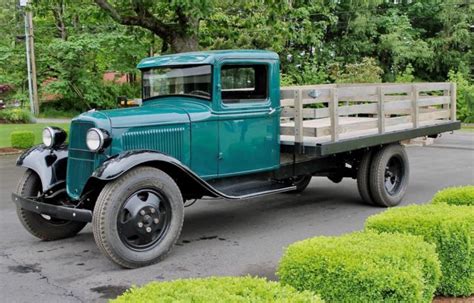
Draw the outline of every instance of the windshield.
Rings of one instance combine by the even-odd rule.
[[[211,96],[211,65],[197,65],[192,66],[164,67],[151,69],[143,71],[143,98],[146,99],[154,97],[184,95],[202,98],[210,100]]]

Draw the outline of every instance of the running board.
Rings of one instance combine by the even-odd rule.
[[[220,196],[226,199],[248,199],[267,195],[286,192],[291,191],[296,189],[296,186],[289,186],[286,184],[279,183],[272,181],[258,181],[254,180],[245,182],[230,184],[227,182],[221,182],[217,181],[212,183],[209,183],[214,189],[220,193]]]

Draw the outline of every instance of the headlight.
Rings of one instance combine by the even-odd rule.
[[[59,128],[55,127],[47,127],[43,129],[42,136],[43,143],[46,147],[50,148],[53,147],[58,146],[65,142],[67,135],[65,131]]]
[[[96,128],[92,128],[88,130],[86,137],[86,142],[87,146],[91,151],[95,152],[99,151],[104,148],[108,144],[109,140],[109,136],[108,133],[100,129]]]

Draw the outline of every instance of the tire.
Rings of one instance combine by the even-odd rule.
[[[28,232],[37,238],[48,241],[56,240],[74,236],[83,229],[87,223],[73,221],[61,220],[49,217],[49,220],[48,218],[36,213],[22,209],[21,207],[17,206],[17,214],[21,223]],[[29,197],[38,196],[42,190],[42,185],[39,176],[32,170],[28,169],[20,180],[17,186],[16,193],[22,196]]]
[[[312,175],[302,175],[304,176],[299,176],[293,179],[291,182],[294,185],[296,185],[296,189],[291,191],[285,192],[291,194],[300,193],[304,191],[306,189],[310,182],[312,178]]]
[[[180,190],[172,178],[164,172],[158,169],[150,167],[139,167],[133,169],[117,179],[107,184],[100,193],[95,206],[93,216],[93,232],[96,243],[103,254],[114,262],[125,268],[136,268],[153,264],[164,258],[179,238],[183,224],[184,214],[184,204]],[[146,233],[150,227],[150,233]],[[138,227],[141,222],[142,226]]]
[[[377,205],[385,207],[392,207],[398,205],[402,200],[406,192],[409,180],[409,164],[407,155],[404,147],[398,144],[393,144],[386,146],[377,152],[373,157],[370,170],[370,192],[374,202]]]
[[[370,177],[369,179],[371,161],[373,157],[373,151],[367,151],[363,156],[358,168],[357,173],[357,185],[359,193],[363,201],[370,205],[375,205],[375,204],[371,196],[370,189]]]

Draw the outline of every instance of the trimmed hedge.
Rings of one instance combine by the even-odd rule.
[[[34,133],[30,131],[13,131],[10,136],[11,142],[11,146],[14,148],[26,149],[31,147],[34,145],[35,139]]]
[[[310,292],[298,292],[290,286],[283,286],[276,282],[270,282],[262,278],[242,277],[212,277],[201,279],[184,279],[165,282],[152,282],[140,288],[132,288],[111,302],[117,303],[132,302],[196,302],[250,302],[254,303],[261,302],[312,302],[316,303],[323,302],[319,297]]]
[[[474,206],[474,186],[470,185],[468,186],[452,187],[446,188],[436,193],[432,199],[432,203],[436,204],[441,203],[446,203],[452,205],[465,205]]]
[[[440,279],[440,266],[434,245],[424,242],[421,237],[398,234],[380,234],[373,232],[357,232],[337,237],[317,237],[294,243],[287,248],[280,262],[277,274],[281,280],[282,284],[292,286],[299,290],[310,290],[320,294],[325,301],[336,302],[430,302]]]
[[[423,236],[424,240],[435,245],[441,263],[442,277],[440,285],[436,291],[446,296],[452,296],[469,295],[474,293],[474,208],[467,206],[450,206],[443,203],[435,205],[416,205],[398,208],[390,209],[380,214],[369,217],[366,222],[366,228],[380,232],[393,232],[406,233]]]

